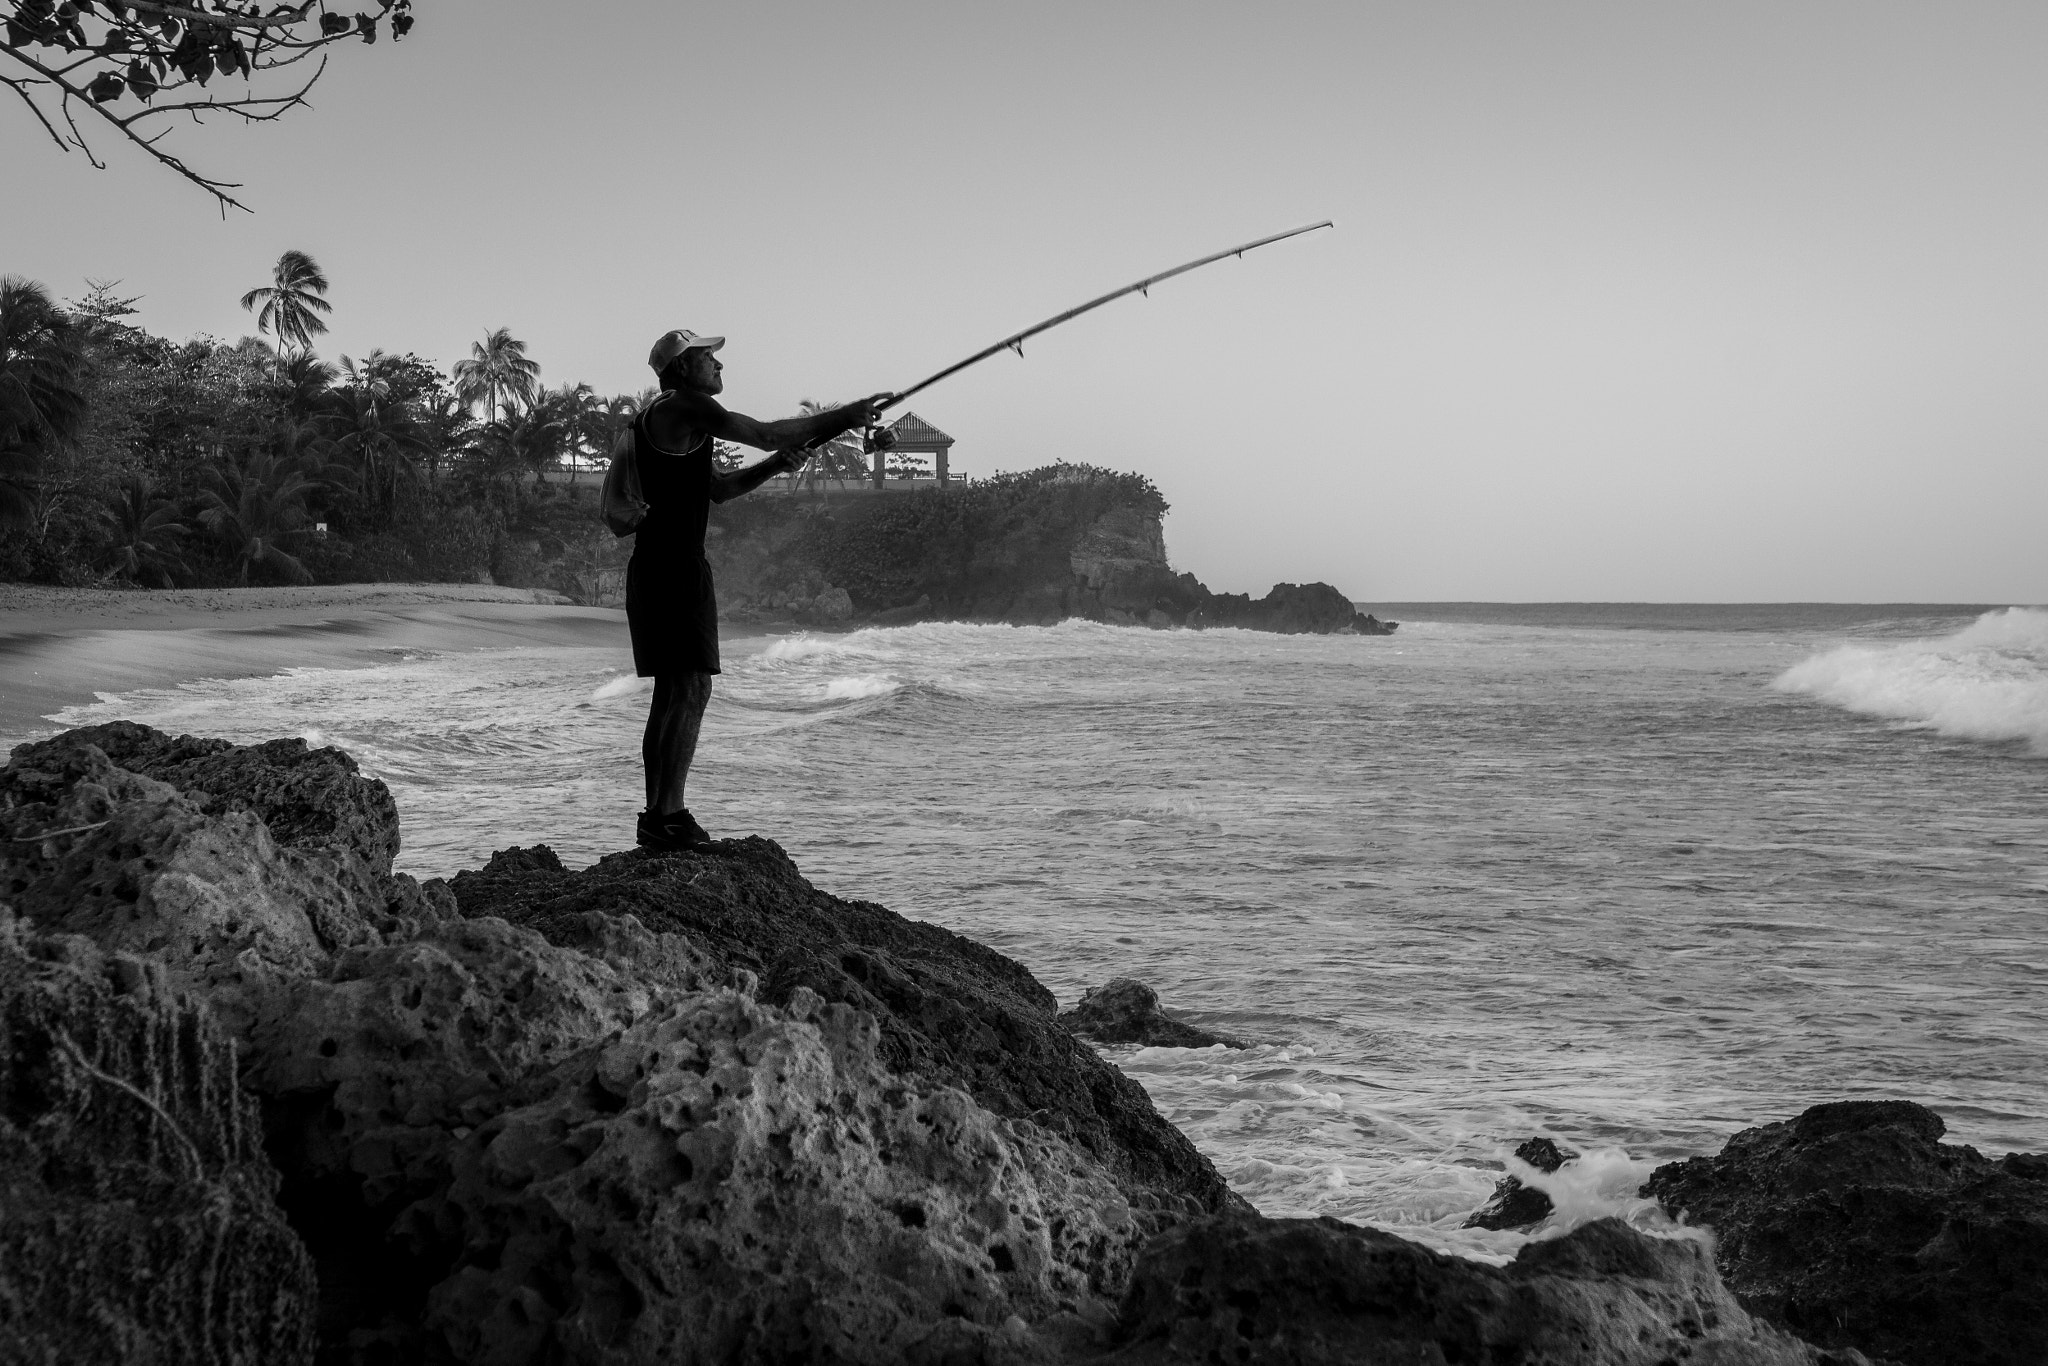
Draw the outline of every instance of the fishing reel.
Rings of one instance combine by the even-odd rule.
[[[871,455],[877,452],[885,452],[895,449],[899,443],[897,436],[890,428],[881,426],[872,426],[863,429],[862,447],[863,453]]]

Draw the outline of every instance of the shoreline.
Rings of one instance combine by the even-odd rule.
[[[400,654],[422,650],[455,651],[546,645],[630,646],[622,609],[578,606],[551,592],[484,585],[380,583],[353,585],[172,590],[65,588],[0,583],[0,750],[61,728],[50,716],[105,694],[172,688],[205,679],[271,676],[293,667],[357,668],[392,662]],[[732,649],[765,632],[729,641]]]

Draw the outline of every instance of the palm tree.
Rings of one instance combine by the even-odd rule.
[[[293,355],[273,372],[274,397],[289,418],[303,422],[323,409],[337,375],[336,369],[305,351]]]
[[[601,453],[609,454],[607,438],[610,416],[607,404],[599,400],[593,389],[586,382],[549,389],[543,386],[537,394],[534,407],[545,410],[561,428],[554,460],[566,458],[577,467]],[[544,466],[536,470],[537,475],[544,472]]]
[[[392,396],[391,376],[403,366],[403,358],[389,354],[380,348],[373,348],[359,363],[344,354],[341,358],[341,374],[347,377],[340,382],[347,388],[365,391],[380,405]]]
[[[257,310],[258,332],[275,331],[281,344],[309,352],[311,336],[327,331],[327,325],[318,315],[330,312],[332,307],[323,297],[330,284],[311,256],[296,250],[286,250],[274,266],[272,284],[249,291],[239,301],[245,310]]]
[[[116,491],[101,511],[101,517],[113,530],[113,541],[102,553],[100,561],[109,576],[137,582],[147,577],[167,589],[175,587],[171,571],[185,568],[175,545],[190,529],[177,519],[177,506],[172,500],[155,497],[148,477],[137,473]]]
[[[84,333],[39,284],[16,276],[0,276],[0,526],[22,525],[34,519],[34,502],[31,488],[45,452],[77,440],[86,418]]]
[[[256,311],[259,334],[274,331],[282,348],[310,351],[311,337],[328,329],[320,315],[331,311],[331,306],[323,297],[330,284],[316,262],[304,252],[289,250],[283,253],[273,267],[272,284],[248,291],[239,301],[245,310]]]
[[[487,479],[503,478],[516,506],[519,498],[518,476],[523,470],[535,473],[537,487],[543,471],[558,461],[565,445],[567,427],[553,404],[536,404],[503,420],[485,425],[471,449],[478,462],[479,472]]]
[[[396,501],[401,485],[419,480],[416,457],[427,452],[427,437],[420,424],[406,412],[403,404],[379,403],[377,385],[388,395],[389,384],[381,380],[335,392],[329,410],[329,428],[336,433],[332,445],[344,462],[352,466],[360,487],[375,505],[388,511]]]
[[[416,419],[420,423],[429,483],[438,485],[441,474],[441,464],[447,453],[460,448],[474,419],[469,408],[458,396],[444,396],[425,406]]]
[[[813,452],[813,458],[798,477],[798,486],[808,486],[815,494],[821,492],[824,479],[833,478],[844,488],[848,477],[859,483],[867,474],[866,458],[857,442],[849,442],[842,437],[830,440]],[[799,402],[800,412],[806,415],[815,415],[841,405],[821,402],[806,398]]]
[[[473,408],[482,404],[486,422],[501,421],[509,404],[530,405],[538,385],[539,365],[526,357],[526,344],[501,327],[490,333],[482,342],[472,344],[472,357],[457,361],[451,371],[458,397]]]
[[[242,582],[247,584],[252,567],[261,565],[270,568],[299,583],[311,583],[312,575],[298,558],[284,549],[285,543],[303,532],[306,498],[318,487],[294,461],[265,450],[256,450],[239,466],[214,466],[207,471],[209,486],[201,490],[201,521],[236,553]]]

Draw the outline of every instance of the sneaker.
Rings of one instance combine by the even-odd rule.
[[[636,822],[636,843],[638,847],[654,851],[669,851],[679,847],[671,837],[666,827],[667,818],[643,810],[638,815]]]
[[[713,840],[686,807],[663,817],[663,832],[673,848],[698,848],[709,844]]]

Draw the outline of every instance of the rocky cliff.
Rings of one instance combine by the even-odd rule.
[[[774,844],[750,839],[674,855],[622,854],[570,871],[544,848],[506,850],[445,886],[392,873],[399,832],[389,794],[341,753],[284,741],[244,748],[113,723],[17,748],[0,782],[0,1361],[255,1363],[1078,1362],[1859,1363],[1857,1352],[1815,1350],[1736,1302],[1699,1239],[1655,1239],[1608,1220],[1529,1246],[1505,1268],[1450,1259],[1374,1229],[1254,1215],[1131,1081],[1065,1030],[1048,993],[1019,965],[972,941],[812,887]],[[2021,1266],[2013,1294],[2039,1292]]]
[[[1279,584],[1263,599],[1215,593],[1169,564],[1163,537],[1164,500],[1143,477],[1080,466],[1061,465],[949,489],[833,498],[762,492],[715,509],[708,547],[725,613],[732,620],[826,625],[947,620],[1049,624],[1072,617],[1125,625],[1247,628],[1292,633],[1388,633],[1395,626],[1358,612],[1340,592],[1326,584]]]

